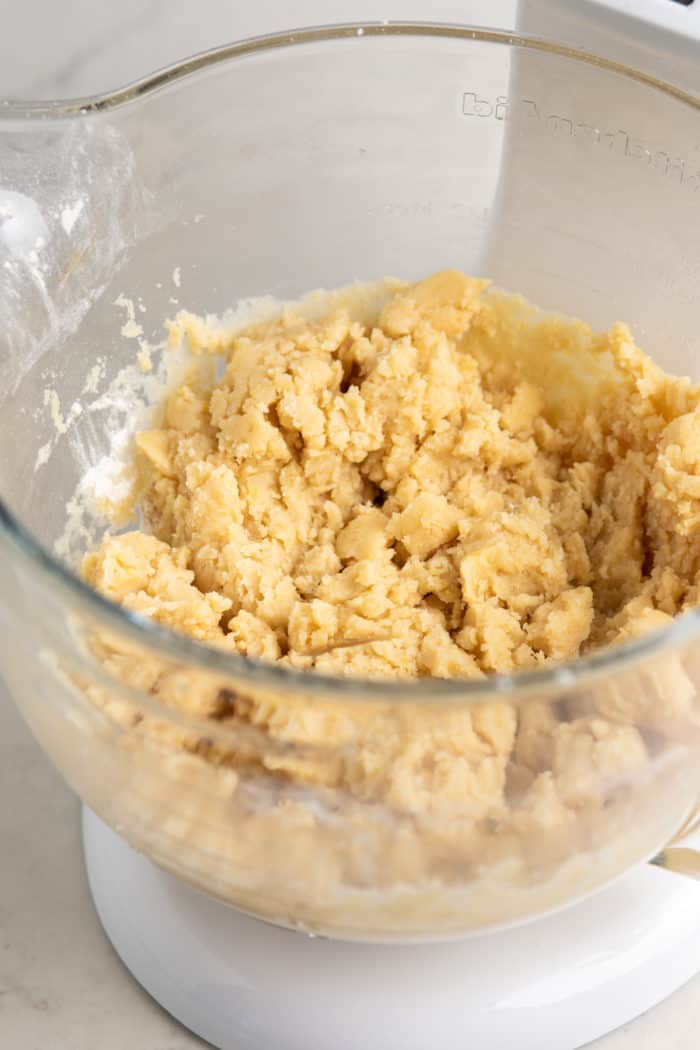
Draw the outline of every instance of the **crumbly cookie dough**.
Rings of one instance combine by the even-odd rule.
[[[169,395],[160,426],[136,438],[150,475],[141,506],[150,531],[111,536],[83,564],[86,578],[110,598],[200,640],[256,657],[338,675],[466,677],[535,668],[656,627],[698,600],[700,424],[697,389],[666,375],[638,350],[624,324],[596,337],[583,324],[556,319],[533,320],[518,300],[483,295],[487,283],[449,270],[395,292],[373,324],[362,324],[340,309],[314,323],[291,312],[229,339],[186,314],[173,325],[173,336],[187,335],[192,352],[226,354],[226,372],[217,384],[187,383]],[[578,375],[571,366],[577,352],[583,364]]]
[[[624,324],[597,335],[581,322],[542,315],[521,299],[488,290],[486,282],[447,270],[412,286],[391,281],[373,312],[339,296],[314,319],[295,309],[238,333],[184,313],[170,326],[173,344],[186,340],[195,361],[191,378],[169,394],[154,428],[136,437],[143,476],[139,505],[145,528],[109,536],[83,560],[84,576],[102,593],[132,610],[211,645],[303,670],[383,679],[474,678],[555,664],[661,626],[700,599],[700,390],[665,374],[637,348]],[[671,660],[586,690],[450,705],[305,695],[302,684],[278,689],[243,679],[222,682],[194,668],[174,667],[103,631],[90,644],[108,674],[183,717],[170,721],[97,685],[82,685],[90,700],[121,727],[120,746],[139,760],[139,791],[122,797],[121,826],[149,825],[134,841],[182,875],[258,913],[331,931],[363,932],[371,910],[379,933],[481,925],[563,902],[642,856],[657,829],[679,826],[689,798],[661,764],[700,728],[696,691],[681,665]],[[589,850],[579,872],[533,902],[503,896],[548,877]],[[639,843],[628,834],[633,814],[644,813],[647,827]],[[163,785],[183,779],[183,793],[167,801]],[[471,894],[448,907],[446,892],[467,886]],[[366,892],[400,894],[368,907]],[[614,863],[591,856],[617,842]],[[146,763],[154,774],[145,817],[146,777]]]

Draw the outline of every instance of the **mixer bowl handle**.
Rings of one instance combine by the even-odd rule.
[[[672,872],[690,877],[700,881],[700,849],[679,845],[689,836],[700,829],[700,800],[680,830],[665,849],[660,852],[651,860],[652,864]]]

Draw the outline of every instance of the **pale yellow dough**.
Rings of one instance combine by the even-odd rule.
[[[195,638],[259,658],[338,675],[466,677],[534,668],[662,625],[688,605],[696,604],[700,514],[700,432],[697,389],[665,374],[637,349],[625,325],[595,336],[581,323],[536,316],[519,299],[483,294],[487,283],[450,270],[395,292],[374,323],[361,323],[341,308],[315,322],[291,313],[230,338],[186,315],[172,327],[177,338],[185,331],[192,349],[226,354],[226,370],[219,383],[187,383],[169,395],[160,427],[138,435],[137,444],[148,463],[149,479],[141,504],[150,531],[111,536],[84,563],[86,578],[109,597]]]
[[[108,536],[83,562],[86,580],[116,602],[206,643],[267,661],[341,676],[480,678],[493,672],[528,671],[657,628],[697,601],[700,541],[700,394],[688,381],[667,376],[638,349],[624,324],[597,335],[581,322],[548,316],[459,272],[446,271],[411,286],[389,281],[373,311],[362,296],[335,296],[314,320],[295,309],[238,333],[183,313],[170,325],[173,344],[186,340],[196,365],[191,380],[168,394],[155,427],[136,438],[144,476],[140,504],[145,530]],[[240,676],[232,689],[195,668],[178,668],[102,631],[90,643],[110,675],[199,723],[168,721],[93,684],[83,689],[124,731],[120,744],[140,757],[139,792],[124,796],[114,812],[140,845],[192,880],[256,911],[322,928],[365,930],[369,907],[337,896],[348,889],[414,887],[424,903],[378,904],[379,928],[430,930],[433,906],[444,929],[504,919],[507,900],[487,874],[481,879],[491,903],[475,893],[448,909],[445,887],[464,885],[505,864],[513,887],[549,877],[561,862],[616,842],[615,862],[581,861],[581,882],[565,883],[528,909],[557,904],[642,855],[649,841],[627,839],[631,813],[644,812],[649,835],[682,812],[683,794],[663,794],[653,779],[661,755],[698,728],[695,691],[683,669],[672,661],[620,686],[616,678],[563,697],[551,692],[515,703],[505,698],[447,708],[388,698],[381,703],[257,684]],[[188,765],[178,803],[163,796],[183,757],[196,762],[207,785],[192,793]],[[154,771],[154,791],[146,805],[146,765]]]

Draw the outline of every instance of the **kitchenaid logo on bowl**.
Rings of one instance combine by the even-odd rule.
[[[494,98],[484,97],[473,91],[465,91],[462,96],[462,115],[469,118],[483,119],[488,118],[502,122],[518,117],[556,137],[583,141],[600,148],[609,150],[646,166],[662,177],[693,192],[700,190],[700,169],[682,156],[675,156],[662,149],[655,149],[623,129],[604,130],[592,124],[575,121],[563,115],[546,112],[533,98],[512,99],[504,95],[499,95]]]

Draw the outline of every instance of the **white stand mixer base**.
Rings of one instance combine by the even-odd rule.
[[[690,880],[646,865],[594,897],[557,914],[514,929],[447,943],[420,945],[382,945],[335,942],[294,933],[263,924],[193,890],[137,853],[86,808],[83,817],[84,850],[89,882],[99,917],[116,951],[136,979],[175,1019],[221,1050],[469,1050],[573,1050],[636,1017],[662,1000],[700,971],[700,886]]]

